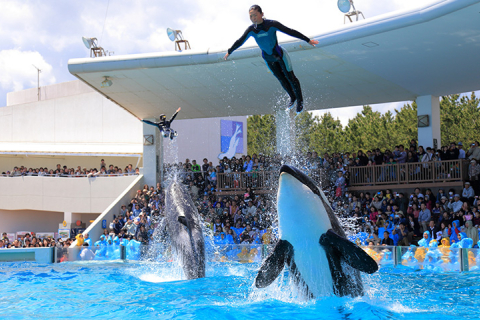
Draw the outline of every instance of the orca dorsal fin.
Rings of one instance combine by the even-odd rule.
[[[338,235],[330,229],[326,233],[322,234],[319,241],[322,246],[327,246],[331,247],[336,248],[342,257],[345,262],[353,268],[366,273],[370,274],[375,272],[378,270],[378,266],[374,259],[369,256],[364,250],[352,242]]]
[[[293,247],[288,241],[284,240],[279,240],[271,254],[265,260],[259,270],[255,280],[255,284],[257,288],[264,288],[270,285],[278,276],[284,268],[285,264],[289,265],[291,263],[294,251]]]

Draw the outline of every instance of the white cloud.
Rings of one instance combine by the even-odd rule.
[[[0,87],[4,90],[9,90],[16,91],[37,86],[37,70],[33,65],[41,69],[40,80],[40,85],[54,84],[56,80],[52,73],[52,66],[48,63],[45,60],[39,52],[35,51],[22,51],[15,49],[10,50],[4,50],[0,51]]]

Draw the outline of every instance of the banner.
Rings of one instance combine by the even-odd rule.
[[[58,237],[59,237],[63,239],[71,238],[70,237],[70,229],[58,229]]]

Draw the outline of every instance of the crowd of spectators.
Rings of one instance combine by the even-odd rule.
[[[64,239],[60,238],[56,239],[52,237],[41,237],[37,236],[35,232],[31,232],[27,233],[20,237],[16,239],[9,239],[5,231],[0,238],[0,248],[33,248],[56,247],[63,247],[67,248],[72,244],[75,239]],[[84,236],[88,239],[88,233]]]
[[[2,172],[0,176],[7,177],[34,176],[64,177],[81,177],[114,176],[137,175],[139,174],[139,168],[133,168],[132,164],[127,165],[124,169],[118,167],[111,164],[107,166],[106,162],[102,158],[99,167],[101,169],[93,168],[87,169],[86,167],[78,166],[75,168],[69,168],[65,165],[57,164],[55,168],[40,167],[38,168],[29,168],[22,166],[15,166],[12,171]]]
[[[418,146],[412,141],[407,152],[402,145],[383,152],[379,150],[363,152],[324,154],[322,159],[315,151],[287,158],[252,154],[230,159],[224,158],[215,165],[205,158],[200,166],[195,160],[165,166],[165,174],[175,172],[188,189],[201,216],[214,235],[215,244],[270,244],[275,242],[275,232],[276,210],[272,194],[256,194],[253,184],[232,196],[220,196],[216,194],[217,173],[277,171],[283,163],[290,163],[298,167],[311,176],[320,173],[329,177],[323,187],[334,209],[344,223],[350,234],[364,232],[374,244],[414,245],[427,232],[432,236],[447,237],[454,242],[462,231],[467,231],[476,244],[478,240],[478,228],[480,224],[480,208],[478,184],[480,171],[478,142],[472,143],[468,152],[464,152],[462,143],[452,144],[436,151]],[[467,159],[471,161],[469,172],[470,179],[462,190],[440,190],[434,193],[429,189],[422,191],[418,188],[412,193],[395,192],[388,189],[372,193],[354,193],[348,191],[348,170],[350,166],[370,165],[414,161],[448,160]],[[136,240],[144,244],[148,244],[159,221],[163,218],[165,202],[164,190],[158,183],[156,187],[145,185],[128,204],[124,205],[103,233],[105,237]],[[58,176],[109,175],[139,173],[129,165],[123,170],[112,165],[107,166],[102,158],[99,172],[79,167],[75,170],[58,165],[55,171],[44,168],[35,169],[15,168],[9,176],[32,175],[43,175],[39,172],[52,172]],[[3,240],[0,247],[69,246],[75,239],[60,240],[38,239],[29,239]]]

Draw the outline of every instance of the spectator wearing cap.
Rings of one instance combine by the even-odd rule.
[[[467,156],[469,160],[475,159],[478,162],[480,158],[480,150],[478,141],[474,141],[476,142],[472,143],[470,148],[466,156]]]
[[[458,159],[464,159],[466,158],[466,154],[464,149],[463,148],[463,144],[462,142],[458,142],[458,146],[459,154]]]
[[[127,235],[135,235],[137,226],[135,225],[131,219],[128,219],[128,220],[124,227],[126,230]]]
[[[462,193],[461,201],[466,202],[467,202],[471,205],[472,205],[474,200],[475,200],[475,194],[474,190],[471,185],[470,182],[466,181],[464,185],[464,187]]]
[[[449,209],[455,213],[458,213],[460,210],[463,204],[464,203],[460,200],[460,196],[459,194],[455,194],[454,197],[454,199],[450,199],[448,206]]]

